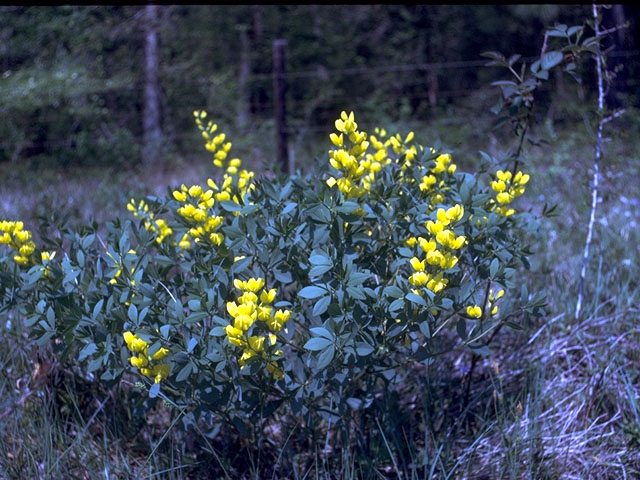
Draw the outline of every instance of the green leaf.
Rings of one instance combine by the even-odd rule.
[[[323,265],[321,266],[329,265],[333,265],[333,263],[331,259],[324,255],[318,254],[314,254],[309,257],[309,262],[313,265]]]
[[[138,314],[137,307],[133,304],[131,304],[128,309],[127,314],[129,319],[133,324],[137,325],[138,323]]]
[[[325,289],[315,286],[307,286],[302,289],[298,292],[298,296],[305,299],[313,299],[327,294],[327,291]]]
[[[348,286],[352,286],[353,287],[358,286],[365,282],[366,281],[371,277],[371,273],[359,272],[352,272],[349,276],[347,283]]]
[[[330,296],[326,296],[321,298],[314,304],[313,311],[312,310],[313,315],[317,316],[321,315],[326,312],[331,302],[331,298]]]
[[[426,338],[431,338],[431,333],[428,321],[424,321],[420,323],[419,326],[420,331],[424,334]]]
[[[326,367],[330,363],[334,357],[335,353],[335,348],[332,344],[330,347],[325,350],[319,355],[318,360],[316,367],[318,369],[322,369]]]
[[[408,300],[413,303],[426,307],[427,305],[425,301],[421,296],[416,294],[412,292],[410,292],[404,297]]]
[[[367,356],[371,354],[374,350],[374,347],[366,343],[362,342],[358,342],[356,345],[356,353],[360,356]]]
[[[318,351],[323,350],[333,343],[332,341],[327,338],[319,337],[314,337],[307,341],[303,348],[312,351]]]
[[[404,298],[398,298],[391,303],[388,308],[389,312],[392,312],[400,310],[405,307],[404,306]]]
[[[404,294],[403,290],[396,286],[392,285],[385,287],[383,291],[383,295],[388,297],[395,298],[399,298],[404,296]]]
[[[563,58],[563,54],[558,51],[553,51],[545,53],[541,60],[541,69],[548,70],[552,68],[562,62]]]
[[[359,208],[361,207],[356,202],[346,201],[341,205],[336,207],[335,210],[340,213],[344,213],[348,214],[353,212]]]
[[[98,350],[97,346],[93,343],[91,343],[87,345],[79,352],[78,357],[78,361],[82,361],[89,356],[93,354]]]
[[[326,264],[322,265],[317,265],[311,268],[309,272],[309,277],[318,277],[322,275],[333,268],[333,266],[329,264]]]
[[[205,318],[209,315],[207,312],[194,312],[185,318],[184,322],[187,324],[195,323]]]
[[[160,392],[160,385],[159,383],[155,383],[150,387],[149,392],[149,396],[150,398],[154,398],[158,396]]]
[[[171,327],[171,325],[162,325],[164,326],[160,327],[160,331],[161,335],[165,338],[168,338]]]
[[[324,327],[313,327],[309,329],[311,333],[316,336],[325,338],[332,341],[332,342],[335,341],[335,335]]]
[[[346,290],[350,297],[359,300],[366,300],[366,296],[362,290],[362,289],[357,288],[353,287],[347,287]]]
[[[191,373],[192,369],[192,364],[189,362],[180,370],[176,377],[176,382],[181,382],[187,378]]]
[[[491,262],[490,267],[490,277],[494,279],[496,275],[500,266],[500,264],[498,258],[494,258]]]
[[[219,202],[219,205],[225,210],[229,212],[237,212],[241,211],[242,207],[236,203],[230,200],[226,200],[228,201]]]
[[[286,215],[295,209],[297,205],[297,203],[293,202],[291,202],[286,204],[281,213],[282,216]]]

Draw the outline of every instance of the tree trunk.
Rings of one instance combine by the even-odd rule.
[[[249,36],[245,27],[241,25],[240,36],[240,63],[238,77],[238,94],[237,117],[237,126],[243,128],[247,126],[249,120],[250,110],[250,92],[248,86],[248,82],[250,74],[250,49]]]
[[[163,159],[160,157],[161,153],[162,134],[160,122],[160,93],[158,77],[159,64],[157,31],[158,13],[156,5],[146,5],[144,15],[145,55],[144,113],[143,124],[144,135],[143,162],[146,165],[163,163]]]
[[[286,96],[285,69],[285,51],[287,43],[285,39],[278,39],[273,41],[273,67],[274,109],[276,128],[276,155],[282,172],[287,173],[292,173],[291,166],[289,162],[289,156],[286,120],[286,105],[285,100]]]

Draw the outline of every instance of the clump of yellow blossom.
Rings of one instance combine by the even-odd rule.
[[[168,377],[171,369],[170,365],[159,361],[166,358],[169,353],[169,349],[162,347],[152,355],[148,355],[148,350],[149,344],[130,331],[125,331],[123,337],[128,348],[133,354],[129,359],[131,365],[138,369],[140,373],[154,380],[154,383],[159,383]]]
[[[446,185],[447,175],[453,175],[457,169],[456,164],[452,163],[452,158],[450,154],[445,153],[439,155],[433,160],[434,164],[422,177],[419,187],[421,191],[428,194],[428,210],[432,211],[434,206],[444,201],[444,190],[446,190]],[[432,148],[432,153],[436,153]]]
[[[28,230],[24,230],[24,225],[22,221],[0,221],[0,244],[6,245],[17,253],[12,258],[19,266],[28,266],[37,263],[33,257],[35,250],[35,244],[31,239],[33,234]]]
[[[464,209],[462,205],[457,204],[447,209],[439,208],[436,213],[436,220],[427,220],[425,226],[431,238],[417,237],[412,237],[404,241],[409,247],[419,246],[419,252],[424,253],[424,258],[414,257],[409,261],[414,272],[408,279],[409,283],[415,287],[425,287],[435,293],[439,293],[447,286],[448,282],[443,273],[455,267],[459,259],[456,253],[466,242],[466,238],[462,235],[455,235],[453,228],[464,217]]]
[[[499,300],[503,297],[505,292],[504,289],[500,289],[496,294],[493,289],[490,288],[485,307],[485,311],[489,312],[491,316],[495,316],[498,314],[499,308],[497,304]],[[483,314],[483,310],[481,306],[477,305],[470,305],[466,307],[466,315],[471,318],[476,319],[481,318]]]
[[[159,244],[163,242],[165,238],[169,237],[173,234],[173,230],[169,226],[165,220],[161,218],[156,218],[154,212],[151,212],[147,203],[141,199],[137,205],[133,197],[127,205],[127,208],[136,218],[143,219],[143,225],[145,229],[156,235],[155,241]]]
[[[496,175],[496,179],[491,182],[491,188],[497,193],[493,204],[496,212],[503,216],[509,216],[515,213],[514,208],[508,208],[508,205],[516,198],[522,195],[525,191],[525,186],[528,182],[530,178],[529,174],[524,174],[519,170],[514,177],[510,171],[497,170]]]
[[[179,243],[179,246],[184,249],[191,247],[191,239],[197,243],[206,240],[217,246],[221,245],[224,240],[223,234],[217,231],[223,222],[223,217],[211,214],[211,209],[215,202],[214,197],[214,192],[211,188],[205,191],[200,185],[194,185],[188,188],[183,184],[180,189],[173,192],[173,197],[183,204],[177,209],[177,213],[187,221],[191,228],[185,233]]]
[[[227,303],[227,311],[234,320],[224,328],[228,339],[231,344],[242,349],[243,353],[239,359],[239,367],[243,367],[250,358],[260,357],[267,361],[267,371],[276,379],[283,379],[283,371],[278,367],[275,359],[282,355],[282,351],[275,348],[277,338],[275,334],[281,331],[285,324],[291,317],[291,311],[280,309],[276,310],[272,305],[278,292],[274,288],[267,290],[265,286],[265,279],[258,277],[243,281],[238,279],[234,279],[234,287],[241,292],[236,301]],[[266,334],[260,335],[252,328],[257,321],[261,323]]]

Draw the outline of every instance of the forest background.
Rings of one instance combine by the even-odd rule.
[[[277,142],[283,131],[275,117],[274,42],[284,40],[287,154],[295,169],[309,171],[327,159],[328,135],[342,110],[353,110],[364,130],[382,127],[438,144],[464,169],[476,169],[485,154],[503,160],[513,151],[516,138],[508,124],[497,125],[494,111],[503,91],[491,82],[505,79],[505,70],[486,66],[485,50],[520,55],[527,64],[541,52],[545,29],[558,24],[581,25],[592,16],[592,5],[366,5],[110,6],[0,7],[0,218],[21,219],[35,232],[39,217],[66,217],[71,226],[95,218],[100,225],[126,213],[129,198],[166,193],[167,186],[202,182],[213,169],[192,112],[204,108],[233,142],[234,154],[259,176],[278,169]],[[573,316],[591,201],[597,96],[595,62],[584,56],[574,79],[557,68],[537,90],[531,130],[522,155],[532,179],[521,206],[538,214],[549,205],[558,205],[556,217],[541,219],[530,275],[523,280],[531,289],[546,289],[548,316],[521,331],[501,331],[491,355],[480,360],[472,383],[462,372],[473,360],[469,351],[444,358],[441,377],[418,397],[408,391],[397,423],[381,417],[375,451],[305,451],[306,438],[270,425],[273,441],[257,453],[238,436],[210,440],[182,435],[173,427],[171,413],[160,408],[134,421],[141,395],[125,385],[121,402],[96,403],[108,394],[68,368],[46,369],[52,362],[14,318],[1,320],[0,333],[9,340],[0,349],[0,416],[0,477],[106,478],[197,478],[226,469],[232,478],[310,478],[365,478],[357,463],[371,459],[370,478],[485,478],[631,478],[640,471],[639,309],[640,207],[640,84],[640,6],[627,4],[603,9],[602,28],[612,29],[602,43],[610,70],[618,71],[605,98],[610,109],[625,108],[625,114],[606,126],[597,214],[587,278],[584,313],[578,322]],[[404,441],[402,428],[414,426],[425,434],[421,444]],[[282,474],[283,458],[294,465]],[[312,466],[297,472],[296,465]]]

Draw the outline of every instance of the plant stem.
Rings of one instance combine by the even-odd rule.
[[[591,207],[587,235],[583,253],[582,266],[580,275],[578,296],[575,309],[574,318],[579,319],[582,307],[587,266],[588,265],[590,244],[592,240],[596,212],[598,191],[599,163],[601,156],[602,135],[603,127],[604,97],[603,72],[602,58],[599,50],[596,56],[596,66],[598,85],[597,136],[595,146],[594,165],[592,195]],[[594,24],[595,36],[599,37],[601,33],[597,6],[593,2],[592,9]]]

